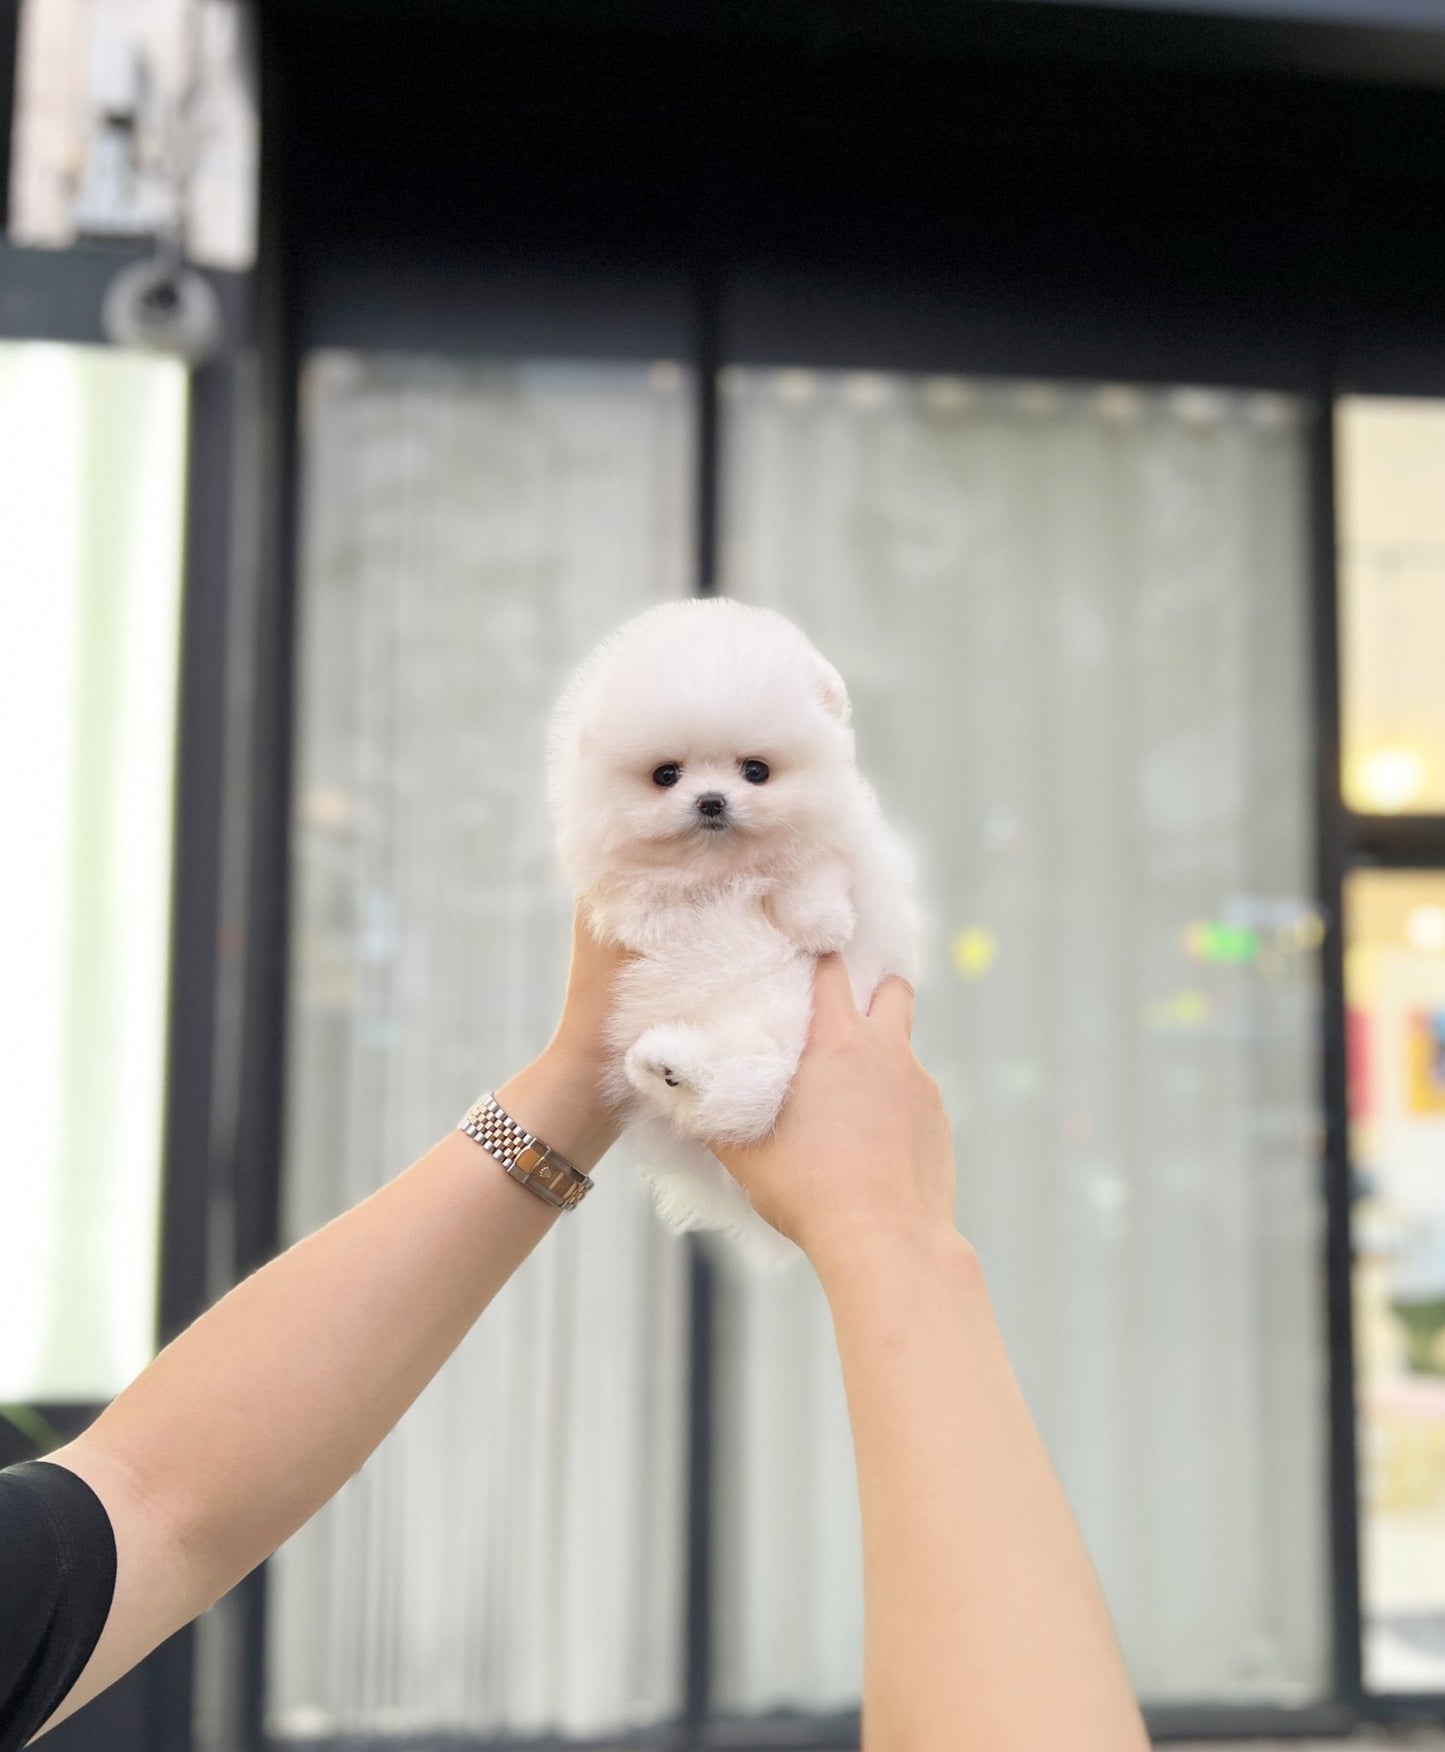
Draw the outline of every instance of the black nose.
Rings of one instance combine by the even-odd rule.
[[[697,797],[696,806],[699,812],[706,817],[713,818],[722,814],[726,807],[726,799],[723,794],[716,792],[708,792]]]

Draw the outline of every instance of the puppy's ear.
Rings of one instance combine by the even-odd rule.
[[[841,723],[849,722],[851,706],[846,687],[839,672],[825,660],[818,657],[814,684],[816,697],[826,713]]]

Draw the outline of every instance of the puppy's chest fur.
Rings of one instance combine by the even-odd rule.
[[[769,962],[798,953],[815,954],[845,946],[854,925],[849,878],[840,858],[781,873],[734,874],[711,880],[629,880],[603,886],[590,897],[594,926],[638,955],[685,959],[723,953],[734,975],[759,955]]]

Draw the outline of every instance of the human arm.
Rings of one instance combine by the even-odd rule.
[[[79,1707],[244,1576],[318,1509],[352,1475],[428,1382],[492,1298],[550,1227],[559,1213],[510,1177],[467,1136],[454,1131],[378,1192],[247,1279],[171,1344],[82,1436],[50,1458],[88,1482],[110,1515],[117,1547],[116,1590],[106,1626],[85,1670],[52,1722]],[[496,1091],[507,1112],[586,1171],[616,1135],[598,1093],[603,1028],[616,953],[601,949],[579,925],[567,999],[557,1033],[539,1058]]]
[[[901,980],[885,983],[866,1018],[854,1007],[842,965],[829,957],[818,965],[812,1033],[778,1126],[764,1144],[718,1151],[760,1211],[808,1253],[828,1299],[842,1363],[855,1449],[863,1525],[865,1602],[864,1752],[933,1752],[944,1745],[1000,1752],[1143,1752],[1148,1743],[1091,1563],[1010,1367],[975,1254],[955,1228],[951,1139],[938,1091],[908,1046],[911,994]]]

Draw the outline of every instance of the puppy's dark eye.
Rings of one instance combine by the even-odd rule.
[[[745,780],[752,784],[759,785],[767,781],[770,775],[770,769],[767,763],[759,759],[751,758],[741,762],[740,770]]]
[[[670,762],[657,766],[652,775],[653,782],[660,787],[667,788],[676,785],[681,775],[681,768],[679,764]]]

